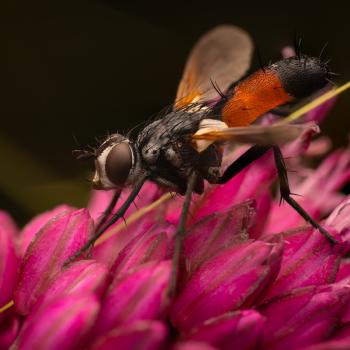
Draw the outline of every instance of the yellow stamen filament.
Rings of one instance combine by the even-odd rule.
[[[348,82],[343,85],[326,93],[307,104],[295,111],[278,123],[288,123],[296,120],[306,113],[317,107],[325,102],[338,95],[350,88],[350,82]]]
[[[95,246],[101,244],[107,240],[112,236],[121,230],[127,225],[132,223],[141,218],[148,213],[153,210],[160,206],[163,203],[174,197],[175,193],[171,192],[169,192],[160,197],[160,198],[149,205],[144,207],[130,215],[125,221],[120,223],[114,227],[110,230],[107,230],[106,233],[97,240]]]
[[[14,301],[12,299],[11,301],[7,303],[7,304],[0,308],[0,313],[2,313],[9,309],[10,308],[14,305]]]

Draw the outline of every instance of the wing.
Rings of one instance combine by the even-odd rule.
[[[213,81],[223,92],[227,89],[231,83],[235,82],[244,75],[249,68],[253,49],[252,41],[248,33],[237,27],[230,25],[221,25],[213,29],[200,38],[192,50],[187,61],[182,78],[179,85],[175,102],[175,108],[180,108],[186,106],[199,100],[199,99],[208,100],[214,99],[217,95],[212,83]]]
[[[229,142],[255,144],[266,145],[282,145],[294,140],[303,134],[306,133],[314,134],[319,132],[319,128],[315,123],[293,124],[277,124],[268,126],[254,125],[246,127],[223,127],[216,122],[211,126],[207,123],[193,135],[193,141],[198,152],[202,152],[211,144],[215,142]]]

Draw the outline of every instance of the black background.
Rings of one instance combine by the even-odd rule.
[[[22,223],[31,215],[63,202],[83,207],[88,196],[89,186],[87,179],[89,165],[75,162],[70,151],[80,145],[95,144],[95,137],[101,138],[108,132],[124,132],[172,102],[188,51],[199,36],[216,24],[229,23],[238,25],[250,32],[265,62],[279,58],[281,47],[293,43],[295,33],[302,37],[304,53],[318,55],[323,45],[329,41],[328,51],[332,70],[341,74],[337,82],[341,83],[350,79],[349,10],[339,2],[247,1],[186,1],[181,2],[163,1],[126,2],[108,0],[80,1],[8,1],[2,14],[5,27],[5,73],[2,82],[4,90],[1,108],[0,152],[2,168],[0,175],[0,206],[9,210]],[[349,127],[349,112],[350,99],[348,93],[342,95],[323,127],[323,131],[332,137],[336,146],[346,144]],[[253,67],[258,68],[256,57]]]

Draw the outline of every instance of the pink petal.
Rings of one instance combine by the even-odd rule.
[[[79,249],[87,241],[93,230],[93,223],[86,209],[62,213],[50,220],[39,232],[28,248],[22,262],[19,281],[15,291],[14,298],[17,311],[21,314],[28,314],[36,302],[38,297],[46,291],[52,276],[56,275],[61,269],[65,261]]]
[[[176,228],[172,225],[164,223],[163,225],[155,225],[149,230],[140,234],[130,241],[124,249],[119,254],[114,264],[111,269],[111,275],[125,273],[130,269],[150,261],[160,261],[169,258],[169,252],[170,246],[169,237],[173,236],[175,229]]]
[[[14,238],[11,230],[8,230],[4,227],[0,227],[0,307],[1,307],[8,303],[13,297],[13,292],[18,279],[19,259],[15,249]]]
[[[206,343],[193,341],[183,341],[176,343],[172,348],[171,346],[171,350],[217,350],[217,349]]]
[[[282,255],[283,248],[282,239],[275,243],[260,241],[250,241],[230,247],[203,264],[193,275],[187,283],[176,300],[172,308],[170,318],[175,327],[183,331],[191,329],[199,325],[208,319],[238,308],[249,306],[276,276],[278,272]]]
[[[348,304],[350,299],[350,286],[338,283],[333,285],[314,287],[315,286],[295,289],[285,294],[272,298],[259,308],[260,313],[267,317],[267,321],[264,327],[261,348],[271,350],[282,349],[287,350],[292,349],[296,349],[319,342],[327,337],[337,325],[337,321],[342,315],[344,311],[344,306]]]
[[[305,155],[308,157],[317,157],[325,155],[332,147],[332,142],[330,138],[326,136],[322,136],[318,138],[314,140],[313,140],[306,152]]]
[[[284,202],[280,203],[275,202],[272,206],[269,217],[268,222],[264,230],[262,237],[264,237],[272,233],[279,233],[290,230],[297,228],[295,227],[305,226],[305,220],[288,204]],[[319,217],[319,213],[314,207],[304,196],[303,199],[295,198],[298,202],[312,218],[316,219]]]
[[[109,288],[106,294],[96,325],[96,330],[97,334],[103,334],[114,328],[137,320],[150,319],[159,319],[163,317],[168,305],[167,290],[171,268],[171,261],[166,261],[158,262],[151,262],[140,266],[120,276],[116,276]]]
[[[348,280],[350,277],[350,259],[343,259],[340,264],[340,266],[336,276],[336,282],[338,282],[347,278]]]
[[[45,304],[61,297],[69,295],[94,294],[98,297],[100,297],[106,286],[108,273],[108,268],[104,264],[91,260],[82,260],[74,263],[51,278],[51,282],[44,294],[38,297],[37,305],[41,307]]]
[[[17,236],[19,232],[18,227],[14,220],[13,219],[6,211],[2,210],[0,210],[0,228],[1,228],[8,232],[11,237],[17,237]]]
[[[239,311],[227,313],[223,315],[208,320],[201,325],[195,330],[185,337],[187,339],[206,342],[223,350],[229,350],[233,349],[248,350],[254,349],[257,345],[265,320],[266,319],[257,312],[253,310],[239,310]]]
[[[200,208],[193,214],[196,220],[214,212],[223,212],[228,210],[233,205],[238,204],[249,199],[257,199],[268,190],[269,187],[276,176],[276,172],[272,156],[270,152],[260,159],[256,161],[251,165],[247,167],[225,185],[215,185],[209,190],[204,193],[204,200],[201,200]]]
[[[122,249],[123,249],[136,237],[143,234],[152,228],[155,224],[156,220],[156,217],[152,212],[140,219],[130,224],[126,225],[122,222],[123,228],[119,231],[114,234],[110,237],[106,239],[102,236],[103,241],[98,241],[95,245],[92,250],[92,255],[94,259],[111,267],[115,261]],[[111,231],[107,230],[106,233],[107,234]],[[112,228],[109,230],[113,230],[113,226]]]
[[[254,221],[256,213],[254,201],[247,201],[230,208],[229,212],[219,213],[214,213],[200,220],[195,224],[189,228],[184,241],[184,249],[183,254],[185,261],[183,265],[186,272],[187,277],[191,275],[204,262],[223,250],[248,238],[248,231]]]
[[[95,320],[99,308],[99,304],[95,296],[85,294],[80,296],[76,295],[67,296],[47,305],[29,316],[24,323],[22,328],[13,348],[13,350],[20,349],[32,349],[69,350],[80,349],[84,348],[84,343]]]
[[[297,173],[294,183],[291,187],[292,192],[299,195],[296,199],[299,203],[308,213],[312,218],[317,219],[322,215],[328,214],[331,211],[343,200],[343,196],[338,193],[342,186],[345,185],[350,178],[350,152],[347,150],[337,150],[327,157],[316,170],[311,170],[303,177]],[[276,202],[272,207],[268,223],[264,233],[281,232],[303,225],[305,221],[295,210],[285,203],[281,206]],[[318,190],[322,187],[322,191]]]
[[[292,234],[285,237],[285,247],[282,260],[281,268],[276,279],[264,295],[264,300],[299,287],[314,286],[333,283],[335,279],[343,253],[342,244],[332,245],[318,230],[306,229],[302,231]]]
[[[306,122],[314,121],[318,124],[320,124],[325,118],[334,105],[337,100],[337,98],[335,97],[325,102],[319,106],[310,111],[304,116],[303,120]]]
[[[302,349],[303,350],[349,350],[350,346],[350,337],[345,339],[337,340],[332,340],[312,345]]]
[[[343,235],[344,239],[347,239],[350,231],[350,196],[348,196],[345,200],[338,205],[329,216],[326,221],[326,225],[333,227],[336,230],[341,234]]]
[[[282,54],[283,58],[287,58],[295,56],[295,49],[293,47],[289,46],[285,46],[282,50]]]
[[[309,198],[314,206],[323,212],[328,212],[334,209],[334,204],[329,205],[332,195],[350,180],[350,153],[348,149],[338,149],[328,156],[314,172],[312,176],[308,176],[298,187],[297,189],[293,189],[299,194]],[[322,191],[318,190],[322,187]]]
[[[22,230],[20,234],[20,242],[21,256],[23,256],[26,250],[32,241],[35,236],[45,224],[49,222],[53,218],[59,214],[66,212],[70,212],[74,210],[74,208],[70,206],[64,204],[59,206],[58,206],[53,209],[46,212],[40,214],[35,217],[28,223],[26,225]]]
[[[137,321],[127,325],[123,325],[102,336],[92,345],[91,350],[110,350],[121,349],[126,350],[130,349],[145,350],[158,350],[165,349],[165,345],[168,332],[164,324],[158,321],[146,320],[148,321]]]

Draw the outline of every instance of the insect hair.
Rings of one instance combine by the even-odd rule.
[[[264,73],[266,72],[263,62],[260,50],[258,49],[260,48],[256,48],[257,57],[260,68],[263,72]]]

